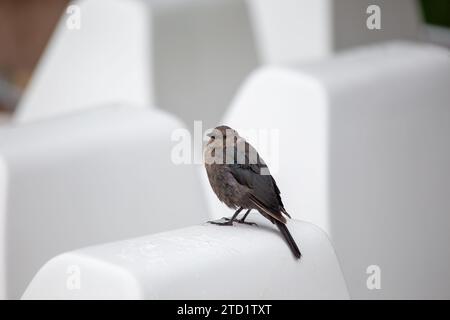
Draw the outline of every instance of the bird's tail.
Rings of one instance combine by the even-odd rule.
[[[275,223],[282,234],[283,236],[286,240],[292,252],[297,259],[300,259],[301,255],[301,253],[296,243],[285,224],[275,219]]]

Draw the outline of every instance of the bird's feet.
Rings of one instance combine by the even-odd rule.
[[[255,223],[253,222],[246,222],[245,220],[241,219],[235,221],[237,222],[237,223],[249,225],[254,226],[259,226]]]
[[[230,226],[234,224],[232,223],[231,219],[224,217],[221,219],[226,221],[225,222],[213,221],[208,221],[208,223],[217,225],[226,226]]]
[[[213,224],[217,225],[228,226],[234,225],[233,224],[230,218],[224,217],[220,220],[225,220],[224,222],[214,221],[209,221],[207,222]],[[257,226],[257,224],[253,222],[247,222],[243,219],[236,219],[238,220],[233,220],[238,223],[243,224],[254,226]]]

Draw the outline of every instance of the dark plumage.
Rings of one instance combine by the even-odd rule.
[[[237,209],[233,217],[225,222],[210,222],[221,225],[232,225],[233,221],[250,224],[244,220],[252,209],[259,211],[263,216],[276,225],[288,243],[295,257],[300,259],[301,253],[286,226],[286,216],[291,218],[285,209],[280,196],[280,192],[273,177],[269,173],[267,166],[254,148],[234,130],[226,126],[218,126],[209,134],[210,138],[205,149],[205,165],[211,187],[219,199],[232,209]],[[247,209],[245,216],[239,220],[235,219],[243,209]]]

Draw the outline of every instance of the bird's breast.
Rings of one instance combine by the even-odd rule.
[[[205,165],[209,181],[212,188],[217,197],[229,207],[232,208],[236,208],[240,206],[240,200],[243,194],[242,187],[239,185],[231,174],[227,165],[211,164]]]

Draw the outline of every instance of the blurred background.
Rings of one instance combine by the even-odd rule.
[[[24,90],[59,20],[65,13],[69,0],[0,0],[0,123],[8,120],[16,108]],[[420,35],[421,39],[450,47],[450,1],[444,0],[422,0],[417,2],[421,17],[425,23],[420,30],[399,31],[399,35],[403,38],[407,35],[415,34]],[[367,42],[374,42],[375,38],[364,41],[346,28],[336,28],[335,37],[339,43],[336,47],[336,51]],[[336,23],[350,23],[349,29],[353,30],[358,29],[346,15],[345,6],[355,6],[354,1],[342,0],[343,7],[336,6]],[[389,1],[379,2],[388,8],[382,14],[389,14]],[[395,23],[398,30],[402,30],[402,21],[396,19]],[[314,54],[304,58],[296,57],[296,62],[313,58]],[[258,21],[254,21],[252,32],[257,33],[256,29]],[[361,9],[367,8],[366,1],[361,1]],[[248,1],[248,11],[252,10],[252,3]],[[304,8],[306,12],[310,5],[305,2]],[[395,38],[395,33],[388,37]],[[298,16],[303,18],[303,12]],[[368,3],[377,3],[377,0]],[[171,103],[170,98],[167,103]]]
[[[202,131],[198,135],[197,161],[178,164],[173,159],[175,138],[179,132],[192,133],[195,120],[202,120],[203,130],[222,122],[236,128],[276,129],[279,145],[280,170],[274,174],[293,218],[311,222],[327,232],[340,260],[351,298],[450,298],[449,208],[450,172],[450,107],[450,0],[75,0],[0,0],[0,298],[19,298],[39,269],[55,255],[87,246],[198,224],[230,213],[212,193],[201,164]],[[378,263],[384,272],[383,290],[370,290],[366,285],[366,267]],[[48,280],[36,294],[49,292]]]

